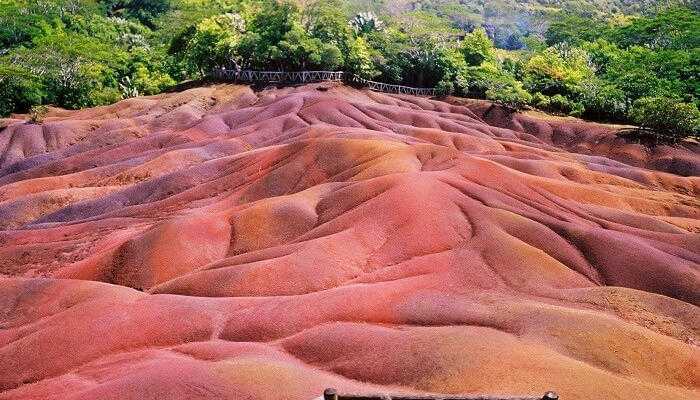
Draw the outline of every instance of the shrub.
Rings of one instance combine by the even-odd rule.
[[[515,79],[500,68],[500,65],[494,62],[484,62],[481,66],[468,68],[465,72],[465,79],[468,83],[468,95],[473,97],[482,98],[486,98],[486,92],[492,88],[516,81]]]
[[[361,37],[358,37],[348,42],[348,53],[346,56],[346,62],[345,69],[346,71],[365,79],[372,79],[379,73],[372,62],[373,50],[369,45],[365,39]]]
[[[689,103],[684,103],[677,100],[663,97],[645,97],[635,101],[630,112],[630,119],[642,129],[651,131],[658,135],[664,136],[676,141],[692,136],[697,136],[700,132],[700,112],[695,104]]]
[[[543,110],[547,110],[550,109],[550,97],[545,95],[540,92],[536,92],[532,97],[532,99],[531,104],[536,107]]]
[[[35,124],[41,124],[48,113],[48,107],[44,105],[37,105],[30,108],[30,117],[29,122]]]
[[[568,114],[571,116],[576,117],[582,117],[586,111],[585,107],[582,103],[578,102],[573,102],[571,106],[571,110]]]
[[[573,103],[568,99],[560,94],[556,94],[549,99],[549,110],[563,113],[568,114],[573,110]]]
[[[534,92],[539,92],[549,95],[563,94],[568,95],[575,93],[578,85],[594,76],[594,72],[591,68],[588,54],[582,49],[566,46],[548,48],[532,56],[525,65],[523,72],[524,76],[523,81],[527,90]]]
[[[22,68],[5,63],[0,60],[0,116],[4,116],[14,112],[26,112],[34,104],[40,103],[45,96],[45,92],[39,79],[38,79],[28,71]]]
[[[511,82],[505,82],[501,84],[494,85],[493,87],[486,91],[486,98],[499,104],[512,111],[521,110],[532,101],[532,97],[528,92],[523,89],[521,84],[515,80]]]
[[[588,117],[597,119],[618,120],[623,120],[626,114],[628,101],[624,92],[615,86],[598,79],[593,79],[582,83],[579,87],[579,94],[578,99],[585,111],[582,114]]]
[[[452,82],[448,80],[440,80],[435,87],[436,94],[439,96],[447,96],[453,94],[454,90],[454,86]]]
[[[484,28],[477,28],[476,30],[466,35],[460,46],[460,50],[467,64],[471,66],[478,66],[485,62],[495,60],[495,53],[494,44],[488,36]]]

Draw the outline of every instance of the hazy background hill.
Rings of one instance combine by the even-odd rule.
[[[576,1],[534,0],[497,0],[493,1],[475,0],[426,0],[422,1],[404,0],[351,0],[347,2],[354,11],[369,9],[381,14],[398,15],[405,12],[422,11],[429,12],[450,20],[455,27],[469,31],[480,26],[485,27],[497,46],[505,48],[520,47],[519,37],[531,34],[544,34],[550,19],[561,11],[578,15],[584,15],[598,18],[617,14],[634,15],[650,15],[663,8],[675,5],[682,5],[697,9],[700,4],[698,0],[580,0]]]

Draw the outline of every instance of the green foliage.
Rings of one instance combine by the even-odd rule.
[[[634,19],[628,24],[616,28],[610,33],[610,37],[619,45],[625,48],[633,46],[643,46],[653,49],[677,50],[682,49],[687,50],[700,47],[700,18],[698,13],[685,8],[675,7],[663,11],[652,17],[642,17]]]
[[[170,9],[170,0],[101,0],[100,2],[110,16],[117,16],[127,18],[133,18],[148,26],[153,27],[154,20],[160,15],[166,12]]]
[[[526,91],[522,87],[521,83],[514,80],[509,82],[502,82],[494,85],[485,92],[486,98],[513,111],[521,110],[527,105],[532,102],[533,97]]]
[[[580,102],[585,108],[583,115],[591,118],[621,120],[632,118],[628,113],[630,106],[635,100],[646,97],[678,98],[697,105],[700,100],[700,16],[696,10],[677,7],[660,10],[657,14],[635,17],[588,18],[583,16],[568,16],[554,21],[545,35],[550,44],[576,46],[588,54],[588,63],[595,75],[595,79],[584,79],[577,82],[564,78],[565,74],[554,80],[560,86],[550,85],[553,90],[542,90],[548,94],[560,93],[572,101]],[[543,77],[557,75],[537,73],[526,82],[529,89],[540,90],[549,83]],[[550,65],[558,65],[555,58],[549,58]],[[534,57],[530,60],[544,61]]]
[[[448,96],[453,94],[455,90],[454,85],[453,83],[446,79],[442,80],[436,84],[435,89],[437,95],[440,96]]]
[[[495,50],[493,42],[489,38],[484,28],[479,28],[466,35],[460,46],[460,51],[468,65],[473,66],[478,66],[487,61],[493,61],[495,58]]]
[[[672,99],[664,97],[643,97],[634,102],[630,114],[632,121],[637,124],[643,129],[647,129],[652,131],[659,135],[669,137],[673,140],[683,139],[690,136],[697,136],[700,132],[700,112],[697,106],[693,104],[685,103]]]
[[[126,57],[125,53],[115,53],[99,41],[78,35],[67,33],[44,37],[36,41],[33,49],[19,48],[0,59],[0,65],[20,71],[26,82],[32,82],[31,86],[38,88],[34,93],[41,93],[40,102],[59,105],[70,108],[77,108],[96,105],[114,101],[119,97],[111,95],[117,92],[109,89],[116,87],[119,72]]]
[[[33,105],[50,104],[68,108],[78,108],[111,103],[121,98],[123,82],[131,82],[140,93],[156,93],[175,83],[165,69],[162,49],[153,47],[150,42],[151,31],[137,20],[110,16],[92,0],[19,0],[15,1],[0,1],[0,43],[2,50],[0,57],[0,113],[28,112]],[[153,3],[134,1],[133,6],[141,10]]]
[[[526,63],[524,69],[524,85],[529,92],[540,92],[547,95],[553,95],[558,94],[571,95],[576,93],[580,84],[584,81],[592,78],[594,73],[590,66],[588,55],[584,50],[566,45],[559,45],[555,47],[550,47],[533,55]]]
[[[345,51],[353,39],[354,35],[353,29],[348,22],[348,14],[342,1],[338,0],[317,0],[304,9],[302,16],[306,30],[311,37],[318,39],[325,43],[333,44]]]
[[[53,28],[53,20],[37,12],[33,12],[19,2],[10,2],[1,4],[0,11],[0,48],[4,49],[8,49],[24,45],[30,45],[34,38],[43,36],[50,33]]]
[[[159,93],[175,85],[177,81],[164,69],[168,62],[166,55],[160,52],[149,51],[149,48],[140,48],[131,51],[128,63],[128,70],[126,78],[129,78],[136,90],[142,95],[151,95]]]
[[[548,110],[551,111],[568,114],[574,110],[574,102],[565,97],[560,94],[557,94],[549,98],[549,106]]]
[[[624,91],[602,79],[595,78],[582,82],[579,86],[578,102],[583,109],[579,116],[601,120],[624,120],[628,107],[628,101]]]
[[[700,49],[695,49],[691,51],[667,50],[659,50],[655,51],[645,47],[635,46],[619,53],[608,65],[603,76],[607,80],[616,83],[627,95],[630,99],[635,100],[642,97],[655,96],[679,97],[690,96],[696,100],[700,98],[700,65],[696,63],[700,60]]]
[[[263,69],[275,69],[280,68],[279,62],[284,56],[280,50],[279,45],[281,41],[293,42],[298,32],[292,32],[291,37],[287,37],[288,33],[300,23],[300,12],[296,4],[289,1],[278,3],[272,0],[262,1],[261,9],[246,22],[248,32],[241,40],[240,51],[241,57],[247,60],[252,68]]]
[[[594,40],[599,37],[609,28],[606,22],[598,19],[569,13],[561,13],[556,15],[544,35],[547,44],[551,46],[562,43],[573,45],[580,45],[585,42]]]
[[[337,46],[331,43],[325,43],[319,39],[310,37],[299,24],[294,24],[277,45],[273,47],[274,51],[271,53],[270,60],[273,65],[279,65],[281,69],[295,70],[316,69],[323,69],[334,70],[342,66],[344,60],[341,52]]]
[[[366,40],[362,37],[358,37],[351,40],[348,44],[348,49],[345,66],[345,70],[358,76],[365,79],[371,79],[380,73],[375,66],[372,59],[375,50],[370,47]]]
[[[374,31],[378,31],[382,30],[384,24],[375,14],[370,11],[366,12],[361,12],[354,16],[350,22],[350,26],[351,25],[356,34],[360,35],[369,33]]]
[[[380,79],[384,81],[422,87],[433,87],[441,81],[453,81],[460,72],[466,65],[450,38],[455,32],[445,21],[433,15],[417,12],[409,15],[405,15],[394,25],[368,36],[369,43],[375,46],[381,55],[378,67],[381,72]]]
[[[7,115],[13,112],[27,110],[34,104],[39,104],[45,95],[44,88],[36,78],[24,68],[10,64],[0,63],[0,115]]]
[[[238,47],[242,39],[245,28],[245,23],[240,15],[232,13],[227,13],[203,19],[195,26],[188,28],[173,40],[170,49],[172,53],[177,55],[184,63],[187,69],[191,71],[196,70],[203,74],[215,67],[228,66],[236,62],[237,56]]]
[[[496,62],[488,62],[476,67],[472,67],[468,68],[465,74],[465,80],[468,82],[466,94],[471,97],[482,98],[486,98],[486,93],[491,89],[502,86],[511,86],[515,85],[515,78],[502,69],[500,65]]]

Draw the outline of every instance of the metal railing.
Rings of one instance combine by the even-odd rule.
[[[407,94],[417,96],[429,96],[431,97],[436,95],[436,90],[433,88],[419,88],[400,85],[390,84],[364,79],[353,75],[350,79],[351,81],[366,87],[371,90],[382,92],[400,94]]]
[[[433,88],[418,88],[400,85],[390,84],[365,79],[352,74],[345,73],[341,71],[266,71],[244,70],[233,70],[222,68],[216,68],[211,71],[211,76],[215,79],[237,82],[254,83],[309,83],[325,81],[344,81],[365,87],[371,90],[388,93],[413,95],[416,96],[435,96],[438,92]]]
[[[253,83],[260,82],[307,83],[325,81],[342,81],[345,74],[341,71],[278,71],[230,70],[222,68],[217,68],[211,71],[213,77],[219,79]]]
[[[405,395],[363,395],[339,394],[334,388],[329,388],[324,391],[323,396],[323,400],[559,400],[559,396],[554,392],[549,391],[540,396],[517,396],[513,397],[495,396],[452,396],[430,395],[417,396]]]

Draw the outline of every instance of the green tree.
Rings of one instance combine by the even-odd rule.
[[[326,43],[334,44],[343,51],[347,50],[349,41],[353,39],[354,33],[348,21],[348,15],[345,3],[339,0],[317,0],[304,8],[302,19],[306,30],[311,37],[316,38]]]
[[[677,141],[692,136],[697,136],[700,132],[700,112],[695,104],[684,103],[673,99],[662,97],[646,97],[636,100],[632,108],[630,114],[632,121],[640,126],[640,128],[652,131],[659,135],[671,138],[672,140]]]
[[[434,15],[420,12],[416,12],[402,16],[394,26],[388,26],[381,31],[372,32],[366,36],[371,44],[377,49],[380,55],[377,59],[377,65],[382,73],[380,79],[384,81],[422,87],[433,87],[441,81],[450,81],[459,73],[459,69],[465,67],[464,61],[455,48],[453,38],[456,32],[447,21]]]
[[[589,42],[601,37],[605,37],[609,29],[607,22],[592,17],[573,14],[566,12],[561,12],[554,17],[544,36],[547,44],[551,46],[558,44],[565,43],[574,46],[580,45],[585,42]]]
[[[628,107],[628,100],[623,90],[608,82],[599,78],[594,78],[582,82],[579,86],[579,92],[577,99],[584,109],[583,116],[590,118],[601,120],[607,119],[621,121],[625,119]]]
[[[560,45],[556,47],[551,47],[535,54],[527,62],[524,69],[524,84],[526,89],[531,92],[540,92],[546,95],[560,94],[565,95],[573,95],[577,93],[579,85],[584,81],[592,78],[594,73],[590,65],[588,55],[584,50],[564,45]]]
[[[26,69],[10,63],[5,59],[0,61],[0,115],[7,115],[13,112],[28,110],[32,105],[41,103],[46,94],[44,88],[39,79]]]
[[[375,66],[373,62],[373,54],[377,52],[370,47],[366,40],[362,37],[358,37],[350,41],[345,64],[345,71],[354,74],[360,78],[371,79],[375,77],[380,73]]]
[[[460,51],[468,65],[473,66],[478,66],[487,61],[493,61],[495,58],[495,49],[493,43],[483,28],[478,28],[466,35],[462,41],[460,47]]]
[[[602,76],[624,91],[627,97],[633,101],[642,97],[652,97],[656,96],[671,97],[684,97],[689,96],[689,101],[700,98],[700,60],[700,50],[697,49],[691,52],[674,50],[652,50],[646,47],[634,46],[621,52],[609,63]]]
[[[380,18],[373,13],[374,12],[368,11],[359,13],[351,19],[350,24],[354,30],[358,35],[361,35],[376,31],[381,31],[384,27],[384,22],[379,19]]]
[[[52,18],[48,18],[44,15],[34,12],[24,4],[20,2],[4,2],[0,4],[0,48],[4,49],[8,49],[20,46],[30,46],[34,38],[50,34],[53,28],[54,22]]]
[[[325,43],[319,39],[310,37],[300,24],[295,23],[289,31],[285,33],[281,41],[271,48],[270,61],[284,70],[298,70],[317,69],[334,70],[342,66],[343,62],[343,56],[337,45],[330,43]]]
[[[532,102],[532,96],[525,90],[523,88],[520,82],[513,80],[505,80],[498,82],[494,82],[485,94],[487,99],[491,100],[498,104],[499,104],[512,111],[516,111],[521,110]]]
[[[245,23],[240,15],[232,13],[227,13],[203,19],[203,20],[195,26],[185,30],[172,41],[169,51],[180,58],[189,68],[197,71],[202,75],[208,73],[213,67],[240,65],[241,59],[238,55],[238,47],[244,35]]]
[[[160,15],[168,11],[171,6],[171,0],[101,0],[101,3],[109,15],[118,17],[133,18],[154,29],[154,20]]]
[[[628,24],[617,27],[609,36],[621,47],[642,46],[653,49],[677,50],[681,49],[688,50],[700,47],[700,13],[691,9],[680,7],[673,7],[662,11],[654,16],[635,18]]]
[[[293,28],[300,23],[300,10],[296,4],[288,0],[277,2],[273,0],[266,0],[261,2],[259,10],[250,16],[250,20],[246,20],[247,32],[242,38],[239,49],[241,57],[249,61],[251,67],[259,69],[284,69],[285,63],[279,63],[282,59],[278,45]]]

